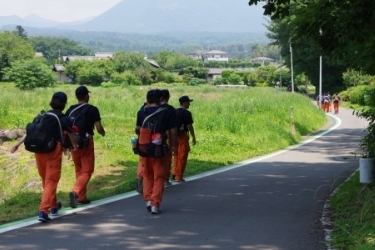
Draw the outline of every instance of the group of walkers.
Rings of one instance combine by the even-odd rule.
[[[336,94],[333,96],[332,97],[328,91],[321,96],[319,94],[316,99],[317,103],[317,106],[321,108],[321,110],[322,110],[327,113],[332,111],[332,105],[335,114],[338,114],[339,110],[340,101],[341,99],[338,94]]]
[[[62,206],[61,202],[57,201],[56,193],[59,180],[61,176],[62,154],[71,154],[75,167],[76,181],[69,195],[70,202],[70,206],[74,208],[82,204],[87,204],[91,202],[87,197],[87,185],[94,171],[95,160],[94,147],[94,127],[100,135],[105,136],[105,131],[101,123],[101,117],[98,108],[92,105],[88,104],[90,97],[88,89],[84,86],[79,86],[75,92],[78,103],[70,107],[64,115],[62,112],[65,108],[68,99],[66,94],[62,92],[58,92],[54,93],[50,102],[51,110],[38,115],[33,122],[28,124],[25,135],[10,150],[13,154],[23,142],[28,151],[35,152],[35,156],[37,168],[42,181],[43,192],[39,208],[38,220],[42,222],[48,222],[52,219],[48,215],[57,216],[59,210]],[[63,144],[67,144],[69,148],[65,148]],[[67,135],[67,140],[63,140]],[[49,140],[47,144],[44,143]]]
[[[154,214],[160,213],[160,206],[162,199],[164,187],[172,185],[169,178],[176,182],[184,182],[184,174],[190,149],[189,141],[189,137],[192,136],[192,145],[196,144],[195,132],[194,131],[192,113],[188,110],[192,101],[188,96],[183,96],[179,98],[180,106],[176,109],[172,106],[168,104],[170,98],[170,94],[168,90],[151,89],[147,93],[146,102],[140,109],[137,114],[136,127],[135,131],[138,136],[138,145],[135,146],[135,152],[140,155],[137,173],[137,191],[143,195],[147,210]],[[174,158],[173,164],[173,168],[171,171],[172,157]]]
[[[94,129],[102,136],[105,136],[105,131],[102,125],[100,113],[98,108],[89,104],[90,92],[84,85],[77,87],[75,93],[78,103],[68,108],[67,112],[63,114],[68,98],[64,92],[57,92],[53,94],[50,103],[51,110],[39,114],[26,128],[26,133],[10,150],[11,154],[16,152],[21,144],[25,145],[26,150],[34,152],[38,171],[42,181],[43,192],[39,208],[38,221],[47,222],[51,221],[50,215],[57,216],[62,204],[56,198],[57,187],[61,176],[62,154],[71,155],[75,166],[76,181],[69,195],[70,207],[75,208],[79,205],[91,203],[87,196],[87,185],[94,171],[95,162],[94,143]],[[138,137],[133,144],[134,152],[140,155],[137,173],[137,192],[142,193],[148,211],[155,215],[161,212],[160,208],[164,187],[171,185],[170,178],[176,182],[183,182],[188,155],[190,150],[189,137],[192,137],[192,145],[196,143],[192,114],[188,111],[190,104],[193,100],[186,96],[179,97],[180,106],[176,109],[168,103],[170,96],[169,90],[151,89],[147,92],[146,101],[137,113],[135,130]],[[171,171],[172,158],[174,158],[173,168]]]

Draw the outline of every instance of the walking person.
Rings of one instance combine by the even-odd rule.
[[[176,109],[172,106],[168,104],[170,98],[170,94],[168,90],[167,89],[163,89],[162,91],[161,89],[161,107],[162,107],[166,108],[169,112],[170,122],[172,127],[171,132],[175,135],[172,137],[176,139],[173,143],[171,140],[166,133],[167,139],[167,141],[169,146],[173,145],[177,145],[177,134],[176,113]],[[171,173],[172,156],[172,152],[173,151],[169,150],[167,155],[163,158],[165,160],[165,164],[167,167],[165,186],[171,186],[172,184],[169,180]]]
[[[180,107],[176,109],[177,121],[177,150],[176,154],[174,158],[174,166],[172,172],[172,179],[176,182],[184,182],[183,176],[186,168],[188,156],[190,151],[189,138],[190,135],[192,138],[192,144],[195,145],[196,143],[195,131],[194,131],[192,114],[189,110],[190,104],[193,100],[187,96],[183,96],[179,98]]]
[[[338,114],[339,111],[339,107],[340,101],[341,100],[338,94],[336,94],[333,99],[334,113],[337,114]]]
[[[88,89],[82,85],[77,88],[75,92],[78,104],[72,106],[68,109],[66,114],[71,118],[80,115],[83,117],[79,121],[83,121],[77,126],[81,140],[78,150],[72,152],[72,158],[75,166],[76,180],[75,184],[72,190],[69,194],[70,202],[70,206],[74,208],[81,204],[89,204],[91,201],[87,197],[87,185],[94,171],[95,162],[94,143],[94,127],[101,136],[105,136],[105,131],[101,123],[101,117],[98,108],[92,105],[88,104],[90,98]]]
[[[164,135],[166,132],[171,142],[175,141],[174,135],[172,131],[173,125],[170,114],[166,108],[161,107],[160,103],[161,95],[161,90],[153,89],[147,92],[147,104],[144,109],[137,112],[136,130],[139,135],[138,142],[139,154],[144,157],[143,188],[143,196],[147,210],[154,214],[160,213],[160,209],[164,188],[164,183],[166,178],[166,174],[169,170],[165,163],[164,157],[169,153],[164,151],[168,149]],[[173,153],[175,150],[173,144],[170,144],[169,150]]]
[[[51,222],[50,214],[54,216],[58,215],[58,210],[61,208],[62,204],[57,201],[56,192],[61,175],[62,155],[63,150],[61,145],[62,135],[62,130],[66,130],[72,143],[74,153],[78,146],[75,139],[71,123],[67,116],[63,115],[62,111],[64,110],[67,102],[67,97],[65,93],[61,92],[57,92],[53,94],[50,104],[52,110],[44,113],[34,119],[33,123],[29,124],[25,135],[11,148],[10,152],[13,153],[17,150],[22,143],[24,143],[27,150],[34,152],[39,175],[41,176],[43,191],[41,201],[39,207],[39,213],[38,220],[42,222]],[[43,137],[36,138],[44,132],[49,138],[53,138],[53,144],[47,143],[53,146],[47,146],[51,149],[46,150],[46,146],[47,145],[34,146],[36,145],[31,137],[35,137],[35,139],[40,139]],[[41,131],[36,131],[36,127],[42,127]],[[33,144],[31,148],[28,147],[28,141]],[[51,152],[41,152],[44,151],[49,151],[52,150]]]

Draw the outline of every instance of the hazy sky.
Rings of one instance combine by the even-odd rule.
[[[43,18],[64,22],[74,21],[96,16],[106,11],[121,1],[122,0],[0,0],[0,16],[4,16],[17,15],[21,17],[25,17],[31,14],[35,14]]]

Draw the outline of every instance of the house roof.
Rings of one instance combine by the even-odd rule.
[[[149,62],[151,66],[155,67],[156,68],[160,68],[160,64],[159,66],[158,64],[155,60],[151,59],[149,59],[145,58],[145,60]]]
[[[211,54],[219,55],[217,54],[222,55],[227,55],[228,53],[223,51],[217,50],[213,50],[203,53],[206,55],[213,55]]]
[[[224,69],[216,68],[210,68],[207,74],[212,75],[221,75],[223,70]]]
[[[267,57],[258,57],[251,60],[252,61],[261,61],[259,62],[266,61],[276,61],[274,59]]]
[[[63,60],[66,61],[82,60],[93,61],[101,58],[93,56],[63,56]]]
[[[53,70],[53,71],[60,72],[64,72],[65,71],[65,67],[61,64],[55,64]]]
[[[42,52],[35,52],[34,56],[37,57],[43,57],[44,56]]]
[[[97,52],[96,54],[95,52],[95,57],[106,58],[113,58],[113,54],[115,53],[112,52]]]
[[[188,55],[200,55],[205,53],[209,51],[203,50],[198,50],[187,54]]]

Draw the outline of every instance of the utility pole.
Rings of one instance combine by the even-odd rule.
[[[322,99],[321,101],[322,97],[322,54],[320,57],[320,62],[319,77],[319,101],[320,99],[319,105],[320,109],[322,108],[321,105]],[[322,31],[320,28],[319,31],[320,35],[322,35]]]
[[[291,38],[289,38],[290,51],[291,61],[291,79],[292,89],[292,93],[294,93],[294,83],[293,68],[293,55],[291,42]]]

